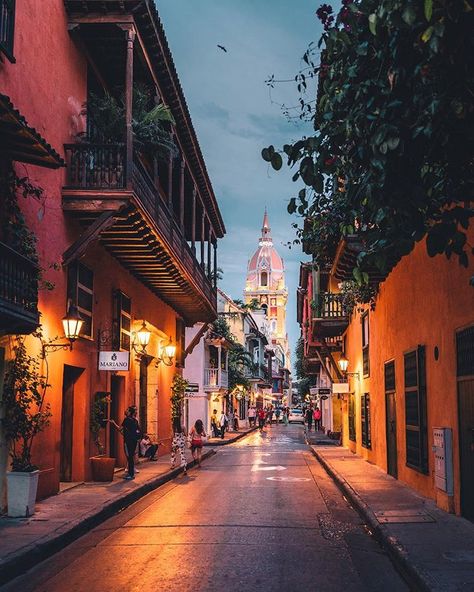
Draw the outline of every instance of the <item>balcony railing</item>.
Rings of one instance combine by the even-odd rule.
[[[65,145],[65,149],[67,169],[67,187],[71,188],[92,189],[123,189],[125,185],[125,144],[100,144],[78,143]]]
[[[14,61],[13,52],[14,33],[15,15],[15,0],[0,0],[0,51],[3,51],[10,61]]]
[[[313,339],[336,337],[342,335],[348,324],[348,317],[343,306],[342,294],[338,293],[323,292],[318,295],[313,307],[312,334]]]
[[[211,279],[207,277],[205,268],[198,261],[173,213],[169,208],[162,188],[157,186],[138,158],[134,162],[132,172],[132,188],[140,204],[154,222],[159,231],[159,235],[165,239],[176,260],[180,262],[197,284],[199,288],[211,302],[215,302],[215,293]],[[66,189],[101,190],[125,190],[127,186],[125,159],[125,146],[121,144],[100,144],[78,143],[65,145],[67,168],[67,174]]]
[[[228,373],[226,370],[215,368],[205,368],[204,373],[204,388],[210,389],[211,388],[228,388]]]
[[[25,334],[34,331],[38,325],[39,319],[37,304],[38,304],[38,269],[37,265],[7,245],[0,242],[0,334],[11,333]]]

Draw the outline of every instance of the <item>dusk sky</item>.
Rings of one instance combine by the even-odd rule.
[[[296,322],[296,294],[300,261],[308,259],[297,245],[290,250],[285,244],[296,237],[291,224],[298,219],[286,212],[287,203],[300,187],[290,180],[293,173],[285,166],[278,173],[269,168],[260,155],[262,147],[273,144],[277,147],[312,131],[309,124],[288,122],[281,111],[280,104],[297,105],[298,96],[295,83],[281,83],[270,93],[265,81],[273,73],[277,79],[293,79],[301,64],[301,59],[309,43],[319,38],[320,27],[314,11],[320,4],[309,0],[233,0],[156,0],[157,5],[173,55],[210,176],[227,230],[227,236],[219,243],[219,265],[225,271],[220,287],[233,298],[242,298],[248,260],[257,247],[265,205],[268,210],[274,243],[285,262],[289,298],[287,310],[287,324],[292,355],[300,330]],[[226,47],[227,53],[218,48],[218,44]]]

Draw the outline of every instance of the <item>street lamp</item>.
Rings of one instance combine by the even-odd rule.
[[[349,376],[357,376],[358,380],[360,378],[359,373],[360,372],[348,372],[349,361],[343,352],[342,354],[338,361],[338,364],[345,378]]]
[[[77,306],[70,304],[67,313],[63,318],[62,321],[64,332],[64,337],[69,341],[66,343],[56,342],[52,341],[47,343],[43,343],[42,348],[42,356],[44,360],[48,350],[55,351],[61,349],[68,350],[66,349],[72,350],[74,341],[79,337],[84,321],[77,308]]]
[[[146,348],[150,341],[151,333],[148,329],[145,322],[143,320],[142,325],[138,331],[134,333],[134,341],[132,344],[134,351],[138,354],[146,355]]]
[[[156,364],[158,365],[162,362],[167,366],[171,366],[173,363],[173,359],[176,353],[176,346],[172,344],[171,336],[168,343],[164,346],[160,350],[156,360]]]

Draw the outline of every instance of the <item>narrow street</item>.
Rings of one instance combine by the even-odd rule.
[[[330,478],[308,450],[304,442],[302,425],[268,427],[263,435],[255,432],[236,443],[222,448],[202,466],[156,490],[26,574],[0,589],[4,592],[51,592],[154,591],[309,591],[402,591],[408,589],[382,550],[366,531],[358,515],[347,503]]]

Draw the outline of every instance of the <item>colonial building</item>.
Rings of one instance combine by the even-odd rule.
[[[164,444],[162,452],[169,450],[171,437],[170,386],[175,373],[180,373],[184,360],[184,327],[199,322],[211,322],[216,316],[217,241],[225,229],[159,15],[152,1],[51,0],[45,3],[30,0],[4,4],[0,14],[0,89],[1,201],[15,204],[15,209],[2,209],[0,244],[0,357],[9,363],[21,333],[30,355],[35,356],[50,385],[45,398],[52,411],[50,426],[34,441],[33,460],[40,466],[39,498],[58,492],[61,483],[91,480],[91,458],[96,452],[91,431],[91,413],[97,400],[108,400],[107,415],[120,422],[128,405],[137,404],[142,429]],[[139,109],[165,117],[161,129],[163,144],[149,144],[131,124]],[[61,321],[66,313],[78,310],[84,323],[74,344],[64,337]],[[100,433],[107,452],[123,465],[121,438],[107,427]],[[124,354],[128,369],[103,370],[107,365],[98,366],[99,354],[111,351]],[[115,130],[102,121],[98,104],[116,119]],[[1,442],[0,453],[3,469],[7,464],[6,446]],[[37,23],[47,23],[48,43]],[[32,334],[39,325],[41,338]],[[3,474],[0,492],[3,502]]]
[[[357,255],[364,248],[361,238],[354,234],[341,240],[330,269],[320,269],[316,262],[302,265],[298,298],[298,314],[302,328],[308,372],[323,373],[332,381],[333,397],[340,405],[343,444],[422,494],[434,499],[440,507],[474,520],[474,291],[471,278],[473,272],[444,257],[428,258],[424,242],[418,243],[412,253],[402,258],[387,273],[369,272],[369,282],[377,290],[373,303],[351,306],[348,292]],[[470,229],[470,242],[474,235]]]
[[[268,320],[269,336],[269,344],[274,352],[273,375],[273,391],[282,395],[284,390],[289,390],[290,353],[286,328],[286,308],[288,293],[285,283],[285,272],[283,260],[278,253],[273,243],[267,212],[265,209],[262,227],[257,249],[249,260],[244,295],[244,302],[249,304],[255,301],[257,305],[265,311]]]

